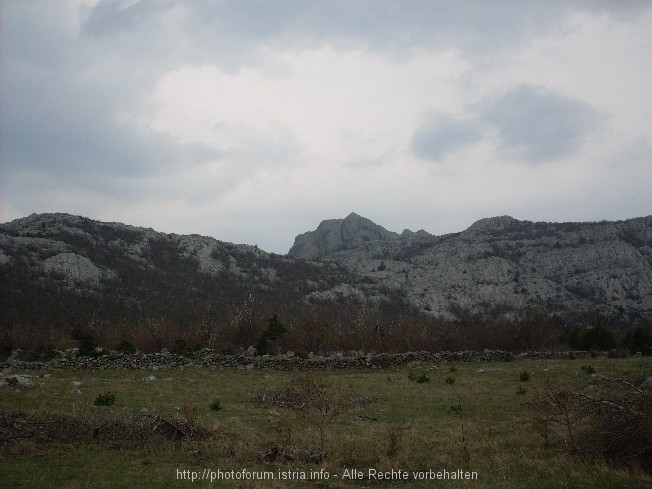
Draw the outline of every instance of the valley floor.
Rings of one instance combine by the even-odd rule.
[[[589,453],[586,444],[592,428],[581,418],[577,394],[598,389],[602,378],[638,380],[652,376],[652,357],[632,357],[624,359],[528,360],[515,362],[415,364],[399,368],[363,371],[285,372],[269,370],[223,369],[162,370],[11,372],[26,377],[33,385],[0,387],[0,487],[24,488],[217,487],[249,488],[262,487],[388,487],[559,488],[652,487],[652,477],[636,465],[611,463]],[[357,400],[336,411],[289,409],[282,397],[296,385],[299,378],[328,388],[321,393],[333,407],[343,400]],[[108,406],[95,406],[96,399],[111,393],[116,402]],[[323,451],[320,439],[320,425],[324,435]],[[193,436],[209,431],[211,436]]]

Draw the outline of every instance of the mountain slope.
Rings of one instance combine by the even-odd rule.
[[[435,315],[456,316],[496,308],[505,310],[539,306],[556,313],[572,312],[599,306],[610,312],[635,316],[652,313],[652,216],[617,222],[579,223],[553,223],[521,221],[505,216],[480,220],[461,233],[442,236],[432,236],[424,232],[383,233],[371,234],[367,222],[355,229],[349,226],[346,246],[331,246],[330,236],[343,232],[345,221],[325,221],[313,232],[299,236],[289,254],[309,258],[319,249],[318,257],[341,263],[363,282],[367,282],[366,294],[377,298],[386,290],[400,291],[409,303],[424,312]]]
[[[317,290],[330,288],[349,280],[347,271],[336,264],[313,263],[267,253],[254,246],[225,243],[209,237],[168,234],[117,223],[105,223],[66,214],[39,214],[0,225],[0,300],[4,306],[0,312],[0,320],[4,325],[31,324],[68,325],[93,321],[131,324],[155,319],[184,324],[192,324],[202,319],[209,308],[223,316],[238,306],[250,295],[255,295],[261,303],[261,308],[291,314],[301,308],[307,295]]]
[[[510,313],[534,306],[562,316],[596,308],[628,320],[652,313],[652,216],[616,222],[582,223],[553,223],[521,221],[505,216],[480,220],[462,232],[436,237],[423,231],[394,233],[352,212],[347,218],[323,221],[316,230],[298,236],[288,256],[269,254],[254,246],[225,243],[209,237],[167,234],[117,223],[105,223],[66,214],[38,214],[0,225],[0,319],[4,325],[67,325],[92,321],[124,324],[160,318],[180,324],[201,322],[206,310],[231,311],[251,294],[260,297],[266,311],[283,313],[290,318],[322,306],[337,311],[349,305],[355,308],[363,302],[375,310],[400,312],[417,311],[426,315],[453,318],[484,312]]]

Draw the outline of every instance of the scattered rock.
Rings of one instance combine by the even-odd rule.
[[[0,382],[0,386],[25,387],[31,387],[34,385],[29,376],[23,375],[13,375],[6,377]]]

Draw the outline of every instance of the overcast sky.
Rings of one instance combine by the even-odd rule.
[[[297,234],[314,229],[323,218],[342,218],[354,211],[393,231],[424,229],[433,234],[461,231],[480,218],[506,214],[534,221],[576,221],[629,218],[652,214],[652,7],[651,1],[495,0],[313,0],[130,0],[0,0],[1,61],[0,222],[39,212],[66,212],[98,219],[151,227],[159,231],[208,235],[224,241],[255,244],[268,251],[286,253]]]

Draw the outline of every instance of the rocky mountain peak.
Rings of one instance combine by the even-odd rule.
[[[507,229],[519,223],[521,221],[507,215],[493,217],[480,219],[468,227],[466,231],[478,231],[501,230]]]
[[[319,258],[336,253],[340,251],[355,248],[367,242],[394,240],[400,238],[398,234],[387,230],[368,219],[352,212],[346,218],[325,220],[320,223],[316,230],[304,233],[295,238],[295,242],[289,252],[289,256],[311,259]]]

